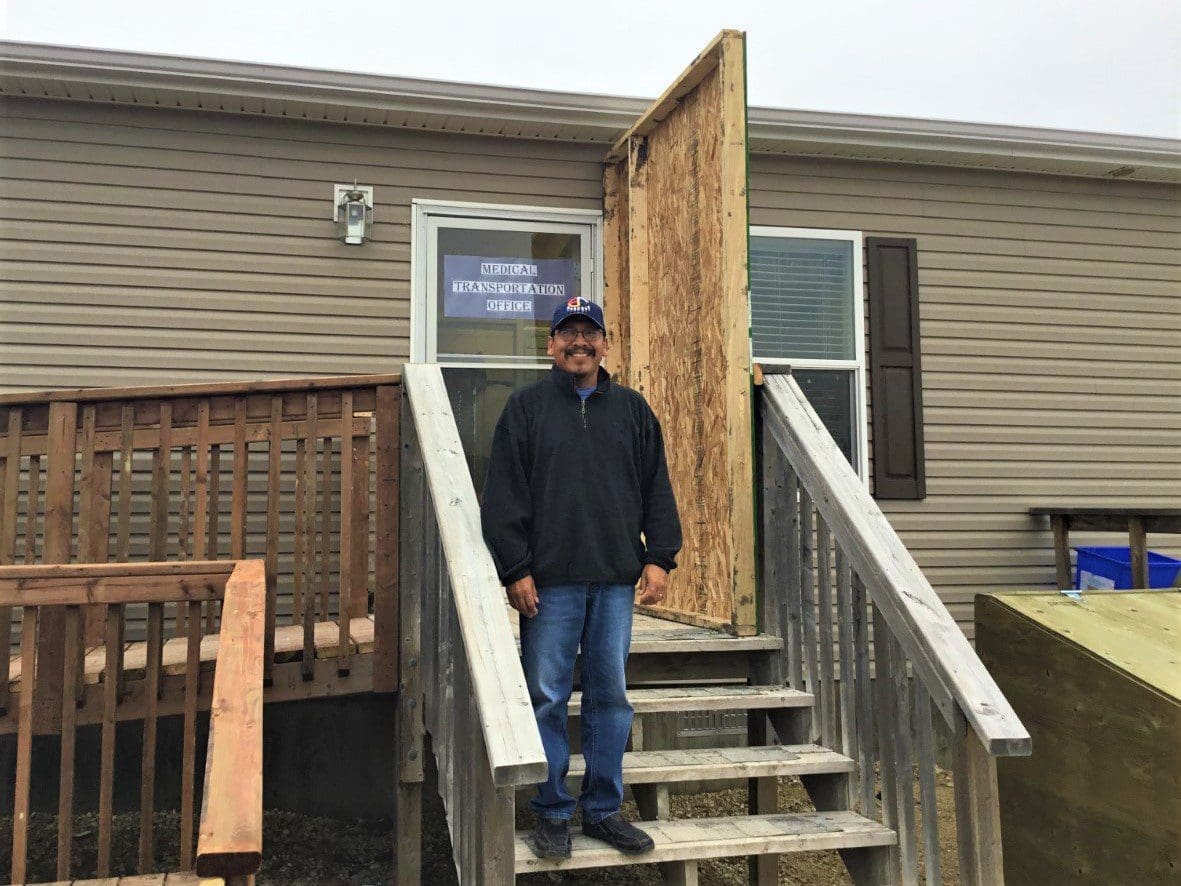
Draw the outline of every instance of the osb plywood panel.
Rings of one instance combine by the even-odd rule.
[[[613,369],[645,396],[662,423],[670,472],[680,510],[685,544],[671,583],[667,605],[652,611],[683,621],[725,626],[742,635],[755,632],[754,521],[747,289],[747,233],[744,44],[740,33],[726,31],[694,62],[678,82],[633,129],[605,172],[607,235],[617,239],[608,249],[606,302],[611,330],[617,341]]]

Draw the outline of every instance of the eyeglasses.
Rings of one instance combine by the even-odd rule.
[[[597,343],[603,339],[604,335],[602,331],[598,329],[581,330],[565,328],[556,329],[555,335],[564,342],[571,343],[575,341],[581,335],[588,344],[593,344]]]

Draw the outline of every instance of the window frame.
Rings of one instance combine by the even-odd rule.
[[[749,229],[749,237],[846,241],[852,244],[853,270],[852,304],[855,359],[843,360],[804,359],[760,357],[754,354],[753,319],[753,294],[751,300],[751,361],[770,366],[781,366],[793,369],[838,370],[852,371],[854,394],[851,435],[856,451],[855,467],[859,476],[868,489],[869,480],[866,347],[865,316],[865,302],[864,233],[860,231],[751,225]]]
[[[549,359],[528,360],[492,359],[481,361],[454,360],[438,361],[435,334],[435,279],[430,272],[436,256],[432,220],[443,219],[457,222],[472,221],[475,227],[497,228],[495,223],[586,226],[589,240],[584,246],[584,254],[588,256],[590,283],[588,297],[599,305],[603,305],[603,234],[603,214],[602,210],[439,200],[414,197],[411,201],[410,339],[410,362],[436,364],[443,367],[520,369],[547,368]]]

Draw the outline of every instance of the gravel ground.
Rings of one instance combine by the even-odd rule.
[[[257,882],[262,886],[375,886],[394,883],[391,826],[383,821],[343,821],[268,810],[264,823],[264,865]],[[787,855],[781,860],[779,883],[803,886],[826,886],[851,883],[835,851]],[[427,804],[424,826],[424,881],[435,886],[457,885],[442,809],[437,801]],[[521,884],[660,884],[659,872],[653,865],[635,865],[611,869],[560,875],[534,874],[518,878]],[[671,797],[672,816],[680,818],[746,814],[746,790],[735,789],[695,795]],[[30,818],[30,881],[55,881],[56,847],[56,817],[37,813]],[[953,798],[950,775],[940,771],[937,786],[943,883],[958,884]],[[114,874],[134,874],[139,818],[135,812],[116,816]],[[96,858],[97,823],[94,814],[75,817],[74,875],[92,874]],[[179,817],[174,811],[157,814],[157,871],[177,870]],[[708,860],[699,866],[702,886],[746,886],[747,866],[745,858]],[[784,811],[807,811],[812,808],[797,779],[780,779],[780,808]],[[0,819],[0,871],[7,871],[11,863],[11,818]],[[531,813],[519,811],[517,827],[531,827]],[[636,819],[636,808],[628,802],[624,809],[625,818]]]

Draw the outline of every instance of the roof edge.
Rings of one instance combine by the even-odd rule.
[[[347,117],[368,109],[412,115],[432,129],[611,143],[650,106],[645,98],[401,77],[223,60],[0,40],[0,94],[89,100],[84,96],[29,92],[26,83],[44,82],[165,91],[193,98],[201,108],[221,100],[263,99],[269,105],[242,113],[270,114],[310,101],[344,111],[343,122],[372,122]],[[751,107],[748,115],[752,153],[834,157],[988,168],[1181,183],[1181,140],[1141,136],[954,121],[803,110]],[[512,130],[498,133],[486,124],[498,120],[514,121]],[[520,124],[536,125],[534,135],[523,135]]]

